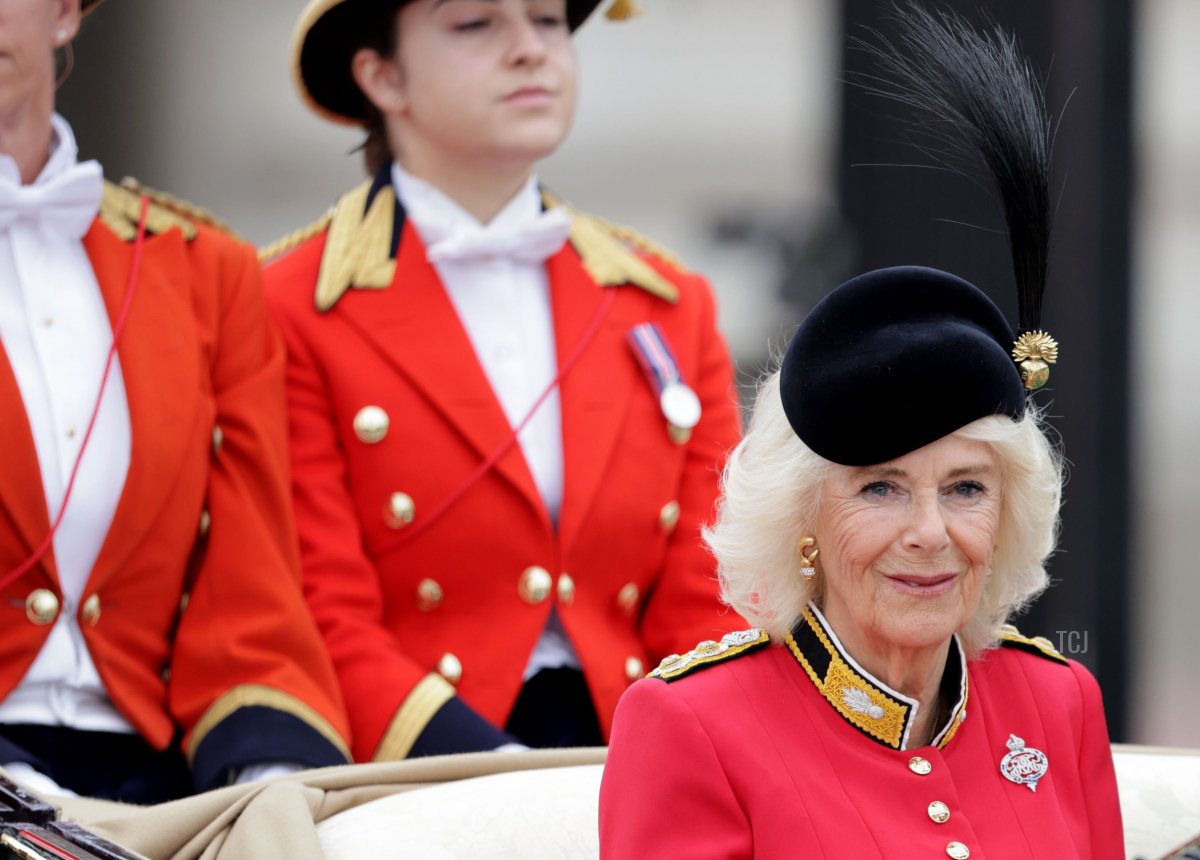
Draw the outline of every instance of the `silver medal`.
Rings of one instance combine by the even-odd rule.
[[[1003,776],[1012,782],[1025,785],[1032,791],[1036,792],[1037,782],[1044,776],[1048,769],[1048,758],[1041,750],[1026,746],[1024,740],[1012,733],[1006,745],[1010,751],[1000,761],[1000,769]]]
[[[690,430],[697,424],[701,416],[701,404],[698,397],[690,387],[680,382],[674,382],[666,385],[660,395],[660,407],[664,416],[670,424],[683,430]]]

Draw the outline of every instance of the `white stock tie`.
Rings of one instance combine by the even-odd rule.
[[[420,225],[420,231],[427,244],[426,250],[427,258],[431,263],[488,261],[494,259],[503,259],[530,264],[540,264],[558,251],[568,238],[570,231],[570,218],[560,206],[540,212],[535,218],[517,226],[493,225],[448,230],[436,224]]]
[[[84,236],[99,210],[103,189],[102,170],[96,160],[75,164],[45,182],[31,185],[18,185],[0,176],[0,231],[6,230],[19,220],[24,219],[37,224],[47,232],[77,240]]]

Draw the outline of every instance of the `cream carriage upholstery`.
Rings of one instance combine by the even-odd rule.
[[[388,797],[342,813],[319,825],[317,831],[328,860],[355,860],[362,857],[383,858],[520,858],[524,860],[559,860],[598,857],[596,824],[597,800],[602,764],[566,768],[500,773]],[[1114,744],[1128,858],[1159,858],[1185,841],[1200,835],[1200,751]],[[669,814],[669,799],[663,798],[664,814]]]

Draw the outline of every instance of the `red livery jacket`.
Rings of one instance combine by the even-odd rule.
[[[554,606],[577,652],[605,734],[620,693],[664,655],[742,624],[718,603],[714,564],[700,540],[699,527],[712,514],[723,457],[738,439],[740,422],[727,350],[715,327],[714,300],[705,281],[638,247],[628,233],[574,212],[571,240],[546,263],[559,368],[579,354],[560,384],[564,486],[558,525],[552,524],[518,445],[512,445],[485,473],[475,473],[513,434],[446,291],[395,197],[386,172],[341,198],[333,215],[265,269],[268,304],[286,340],[293,481],[306,593],[334,660],[349,711],[356,760],[403,758],[451,700],[464,702],[496,726],[503,726],[521,688],[523,670]],[[626,339],[631,327],[657,322],[702,406],[702,417],[685,443],[672,433]],[[450,500],[444,516],[424,519]]]
[[[220,784],[228,770],[262,761],[290,761],[317,766],[345,762],[347,728],[335,677],[300,587],[294,528],[289,511],[283,384],[284,352],[264,313],[259,270],[252,249],[219,232],[154,205],[150,212],[139,277],[118,353],[127,395],[132,437],[131,463],[113,520],[76,611],[89,652],[113,702],[151,745],[162,750],[179,734],[199,788]],[[0,574],[12,571],[29,558],[50,530],[35,447],[15,377],[0,350],[0,459]],[[33,568],[0,591],[0,699],[15,687],[42,648],[63,601],[52,550]],[[129,191],[106,184],[102,209],[83,241],[112,319],[122,306],[130,271],[140,198]]]
[[[810,611],[784,643],[774,643],[757,630],[734,634],[668,663],[625,693],[617,712],[599,800],[602,858],[709,859],[811,857],[901,860],[938,857],[1122,860],[1124,849],[1116,782],[1099,689],[1086,669],[1019,635],[966,664],[953,646],[942,687],[954,708],[932,745],[904,749],[911,709],[855,667]],[[1036,778],[1036,791],[1001,772],[1012,743],[1033,764],[1023,770],[1008,763],[1011,774]],[[1045,768],[1037,766],[1035,750],[1045,755]]]

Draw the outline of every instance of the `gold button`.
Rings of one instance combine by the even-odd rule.
[[[640,591],[638,587],[635,583],[630,582],[623,586],[618,593],[616,598],[617,604],[622,611],[629,615],[633,614],[638,605],[640,597]]]
[[[66,431],[66,435],[68,439],[72,439],[76,437],[77,429],[74,425],[69,425]]]
[[[422,612],[429,612],[440,606],[444,598],[444,592],[439,583],[429,578],[424,578],[418,584],[416,590],[416,601],[418,610]]]
[[[531,566],[523,572],[519,581],[519,594],[522,600],[531,605],[537,605],[546,600],[550,593],[553,583],[551,576],[545,569],[539,566]]]
[[[439,659],[437,666],[437,670],[439,674],[452,684],[456,684],[461,680],[463,669],[461,662],[454,654],[447,652]]]
[[[358,439],[366,444],[375,444],[383,440],[387,434],[390,422],[388,414],[379,406],[369,405],[360,409],[353,419],[353,426],[354,432]]]
[[[181,595],[179,605],[179,612],[182,613],[186,610],[190,601],[190,592],[184,591]]]
[[[198,531],[200,537],[205,537],[209,532],[211,525],[211,515],[206,509],[202,511],[199,522]]]
[[[672,424],[668,424],[668,433],[672,441],[677,445],[684,445],[690,440],[692,433],[692,429],[679,427]]]
[[[94,593],[87,597],[81,606],[81,617],[83,621],[92,626],[97,624],[101,614],[101,604],[99,596]]]
[[[43,588],[38,588],[30,593],[25,602],[27,618],[33,623],[39,625],[47,625],[54,621],[60,606],[58,597],[50,590]]]
[[[630,655],[625,662],[625,671],[627,679],[631,681],[635,681],[641,678],[645,675],[644,664],[639,658]]]
[[[908,764],[909,769],[914,773],[920,775],[928,775],[932,770],[932,766],[930,762],[921,756],[916,756],[911,758]]]
[[[951,817],[949,807],[944,802],[938,801],[934,801],[928,805],[928,813],[930,818],[935,822],[941,824],[946,822]]]
[[[212,436],[212,447],[213,453],[219,453],[223,446],[223,429],[218,425],[213,427]]]
[[[402,492],[396,492],[391,495],[388,505],[385,509],[384,518],[387,525],[394,529],[402,529],[411,524],[415,516],[415,504],[411,496]]]
[[[575,597],[576,587],[572,577],[565,572],[560,575],[557,585],[557,593],[559,602],[568,606],[572,604]]]
[[[661,530],[668,535],[672,533],[678,523],[680,516],[680,504],[673,499],[661,508],[659,523]]]
[[[955,841],[949,843],[946,847],[946,853],[953,860],[967,860],[970,856],[970,851],[966,845],[960,842]]]

